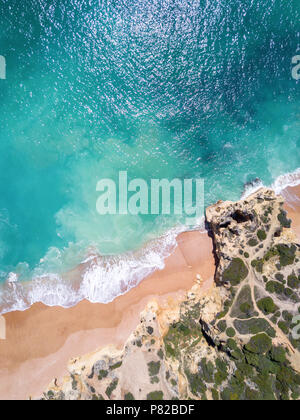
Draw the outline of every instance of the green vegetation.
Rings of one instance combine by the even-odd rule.
[[[202,359],[198,367],[199,371],[199,374],[203,380],[207,383],[213,383],[214,381],[214,371],[215,369],[213,363],[210,361],[207,362],[206,358],[205,358],[203,359]]]
[[[248,245],[251,247],[256,247],[258,245],[258,241],[255,239],[253,238],[248,241]]]
[[[263,334],[259,334],[251,338],[248,344],[245,346],[246,350],[252,353],[259,354],[263,354],[271,350],[272,345],[272,341],[270,337],[264,333]]]
[[[275,276],[275,279],[280,282],[284,284],[284,280],[285,282],[283,274],[279,273],[278,272]]]
[[[159,349],[159,350],[157,354],[160,359],[163,360],[164,357],[164,353],[162,349]]]
[[[280,347],[276,347],[274,346],[271,351],[270,354],[272,360],[279,363],[285,363],[286,361],[286,353],[284,348]]]
[[[206,394],[207,386],[206,386],[203,378],[198,374],[192,374],[186,367],[185,372],[185,374],[189,384],[190,389],[193,394],[193,395],[203,397],[201,398],[206,398]]]
[[[149,393],[147,396],[147,400],[155,400],[153,401],[158,400],[156,401],[160,400],[163,400],[164,395],[162,391],[156,391]]]
[[[267,320],[260,318],[254,318],[252,319],[246,320],[244,321],[240,320],[236,320],[234,321],[234,325],[239,334],[244,335],[250,335],[248,334],[255,335],[264,332],[268,334],[269,336],[273,338],[277,335],[275,331],[268,322]]]
[[[282,321],[278,322],[278,327],[282,330],[284,334],[288,335],[289,331],[289,326],[286,322]]]
[[[114,370],[120,368],[122,365],[122,361],[119,362],[115,364],[110,367],[110,370]]]
[[[230,338],[231,338],[235,337],[236,333],[237,332],[233,329],[235,328],[228,328],[226,331],[226,335]]]
[[[71,375],[72,381],[72,389],[75,390],[77,389],[77,382],[74,375]]]
[[[135,400],[135,398],[133,394],[129,392],[124,395],[124,400]]]
[[[180,359],[180,350],[195,345],[195,343],[198,343],[202,336],[202,332],[200,323],[198,321],[200,316],[199,307],[200,306],[196,305],[183,316],[181,317],[181,321],[172,325],[164,338],[164,342],[166,354],[167,357]]]
[[[284,292],[284,286],[283,284],[276,281],[269,281],[266,285],[266,290],[270,293],[283,294]]]
[[[152,361],[153,362],[148,363],[148,366],[149,376],[154,376],[158,375],[159,371],[160,371],[161,363],[160,361],[156,362]]]
[[[257,235],[259,240],[261,241],[265,241],[267,239],[267,235],[265,231],[263,230],[258,230]]]
[[[252,300],[251,291],[250,286],[246,285],[242,287],[242,288],[231,311],[231,317],[235,318],[244,319],[250,318],[257,315],[254,309],[254,306]]]
[[[277,249],[279,254],[280,260],[280,265],[284,267],[293,264],[295,260],[296,246],[294,245],[290,246],[283,244],[279,244],[281,245],[277,245]]]
[[[278,308],[274,303],[273,299],[271,297],[267,297],[258,301],[257,304],[258,308],[266,315],[270,314],[274,314],[278,309]]]
[[[47,396],[49,399],[53,399],[55,395],[53,391],[49,390],[51,391],[48,391]]]
[[[225,332],[227,327],[227,324],[225,320],[221,320],[223,321],[218,322],[217,327],[221,332]]]
[[[280,214],[278,216],[278,220],[283,228],[291,228],[291,220],[287,218],[287,213],[285,211],[281,210]]]
[[[114,379],[111,383],[107,388],[106,390],[106,394],[108,397],[110,399],[113,392],[117,387],[118,385],[119,379]]]
[[[219,396],[219,392],[215,389],[213,388],[211,391],[212,395],[212,399],[215,401],[218,401],[220,399]]]
[[[299,289],[300,285],[300,281],[297,276],[296,276],[294,272],[293,274],[289,275],[288,278],[288,284],[289,288],[294,289]]]
[[[258,273],[263,273],[264,260],[260,259],[256,259],[258,260],[253,260],[251,263],[252,267],[255,268]]]
[[[108,376],[108,371],[104,370],[100,370],[99,372],[98,379],[100,381]]]
[[[232,286],[236,286],[240,284],[240,282],[244,280],[248,275],[248,270],[242,259],[238,258],[234,258],[231,262],[228,268],[224,271],[223,276],[223,281],[226,282],[230,283]]]

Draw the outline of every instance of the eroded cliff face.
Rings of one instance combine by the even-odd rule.
[[[119,351],[114,348],[106,348],[81,358],[71,361],[68,367],[70,374],[64,378],[62,384],[52,383],[44,394],[44,399],[218,399],[228,400],[283,399],[300,399],[300,324],[297,330],[300,302],[300,250],[283,208],[283,201],[270,190],[262,189],[239,203],[221,202],[207,209],[207,217],[215,247],[217,265],[215,283],[210,291],[204,295],[200,284],[196,284],[190,292],[180,301],[172,302],[165,308],[160,308],[156,302],[150,302],[141,316],[140,324],[129,338],[123,350]]]

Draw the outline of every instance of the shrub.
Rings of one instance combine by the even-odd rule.
[[[256,391],[248,387],[247,386],[245,393],[245,400],[248,401],[259,401],[261,398],[260,393]]]
[[[222,320],[224,321],[220,321],[217,325],[218,329],[222,332],[226,332],[225,331],[227,327],[227,325],[226,321]]]
[[[147,400],[163,400],[164,395],[162,391],[156,391],[149,393],[147,396]]]
[[[275,276],[276,280],[282,283],[284,283],[284,278],[283,274],[279,273],[278,272]]]
[[[224,271],[223,276],[223,281],[226,282],[231,283],[232,286],[236,286],[240,284],[240,282],[244,280],[248,275],[248,270],[242,259],[238,258],[234,258],[231,262],[228,268]]]
[[[278,326],[283,332],[284,333],[287,335],[289,332],[289,326],[286,322],[282,321],[281,320],[278,324]]]
[[[200,373],[194,374],[192,374],[187,368],[185,371],[185,374],[188,380],[191,391],[193,394],[198,396],[201,395],[205,394],[207,388],[200,375],[198,374]]]
[[[199,370],[199,374],[203,377],[204,381],[208,383],[213,383],[214,379],[214,365],[209,361],[208,363],[205,357],[204,359],[202,359],[198,366]]]
[[[251,338],[248,344],[246,344],[245,348],[250,352],[256,354],[262,354],[266,353],[271,350],[272,344],[272,340],[264,333],[255,336]]]
[[[290,324],[291,323],[293,319],[293,315],[291,314],[287,311],[283,311],[282,314],[284,320]]]
[[[111,383],[107,388],[106,390],[106,394],[108,397],[109,399],[111,396],[113,391],[117,388],[119,380],[118,379],[114,379]]]
[[[256,269],[257,272],[262,273],[263,271],[263,269],[264,261],[260,259],[256,259],[258,260],[253,260],[251,263],[252,267]]]
[[[250,239],[248,242],[248,244],[250,247],[254,247],[258,245],[258,241],[257,240],[253,238],[254,239]]]
[[[281,210],[280,214],[278,216],[278,220],[283,228],[291,228],[291,220],[287,218],[287,213],[285,211]]]
[[[122,361],[119,362],[115,364],[110,367],[110,370],[115,370],[121,367],[122,365]]]
[[[160,349],[157,354],[160,359],[163,359],[164,358],[164,354],[162,349]]]
[[[155,376],[159,373],[161,365],[161,363],[160,361],[156,362],[152,361],[153,362],[148,363],[148,366],[149,376]]]
[[[98,377],[99,381],[107,377],[108,375],[108,371],[104,370],[100,370],[99,373]]]
[[[284,291],[285,296],[290,298],[293,294],[294,293],[293,290],[292,290],[289,288],[285,288]]]
[[[300,282],[295,274],[294,273],[288,276],[288,286],[292,289],[298,289],[300,285]]]
[[[276,281],[269,281],[266,285],[266,290],[270,293],[275,293],[280,294],[284,293],[284,286],[283,284]]]
[[[265,241],[267,239],[267,235],[265,231],[263,230],[259,230],[257,233],[257,235],[260,241]]]
[[[271,297],[267,297],[262,299],[257,302],[258,308],[266,315],[275,313],[278,309],[278,308],[274,303],[273,299]]]
[[[132,393],[129,392],[125,394],[124,399],[125,400],[135,400],[135,398]]]
[[[293,245],[291,247],[285,244],[281,244],[276,246],[280,257],[280,265],[284,267],[293,264],[295,259],[296,247],[297,246]]]
[[[267,320],[260,318],[255,318],[244,321],[240,320],[236,320],[234,321],[234,325],[236,329],[240,334],[245,335],[251,334],[252,335],[256,335],[256,334],[264,332],[268,334],[269,336],[274,338],[276,335],[276,333]]]
[[[251,311],[252,308],[250,304],[246,302],[240,305],[240,311],[248,315]]]
[[[213,388],[211,391],[212,395],[212,399],[215,401],[218,401],[219,399],[219,394],[217,390]]]
[[[248,252],[245,252],[244,255],[244,257],[248,259],[250,256]]]
[[[148,326],[147,329],[148,334],[151,335],[153,334],[154,330],[151,326]]]
[[[275,361],[276,362],[280,363],[284,363],[286,360],[286,353],[284,348],[280,347],[275,347],[273,346],[271,351],[270,353],[271,359]]]
[[[236,341],[231,338],[227,340],[227,345],[230,350],[237,350],[238,348]]]
[[[234,329],[235,328],[228,328],[226,331],[226,335],[230,338],[231,338],[235,337],[236,333]]]

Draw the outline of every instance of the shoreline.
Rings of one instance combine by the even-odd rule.
[[[196,283],[198,274],[203,278],[202,287],[203,293],[209,290],[213,284],[215,265],[212,242],[207,233],[195,231],[180,234],[177,238],[178,246],[165,261],[165,268],[150,275],[137,286],[108,304],[94,304],[84,300],[73,308],[51,307],[38,303],[23,312],[11,312],[4,315],[6,330],[6,340],[1,340],[0,330],[0,399],[26,399],[30,396],[39,396],[53,379],[62,377],[66,374],[69,360],[92,352],[99,348],[112,345],[120,349],[138,324],[140,314],[148,302],[155,298],[162,306],[172,299],[177,299],[190,289]],[[293,187],[288,187],[280,193],[286,200],[285,207],[293,223],[293,229],[300,240],[300,185]]]
[[[183,233],[177,238],[178,246],[172,254],[165,260],[165,269],[155,272],[126,294],[118,297],[110,304],[94,304],[87,301],[80,302],[77,306],[66,309],[59,307],[48,307],[42,304],[36,304],[24,312],[11,312],[4,315],[6,322],[6,340],[0,342],[0,399],[25,399],[31,396],[40,395],[54,377],[60,378],[66,374],[68,361],[72,358],[84,355],[93,351],[97,348],[112,345],[121,348],[139,322],[140,314],[150,300],[155,299],[162,305],[166,304],[169,299],[177,299],[190,289],[195,283],[198,273],[203,278],[203,291],[210,289],[213,283],[214,267],[214,260],[212,243],[207,234],[196,231]]]

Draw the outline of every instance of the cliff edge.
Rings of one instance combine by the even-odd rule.
[[[216,267],[215,283],[209,292],[203,293],[200,280],[180,301],[170,301],[167,307],[162,308],[154,301],[149,303],[141,315],[140,324],[129,338],[123,350],[118,350],[112,347],[102,349],[92,354],[71,361],[68,367],[69,373],[59,385],[55,379],[41,398],[50,400],[61,399],[114,399],[145,399],[154,400],[167,399],[278,400],[300,399],[300,247],[291,229],[291,223],[283,209],[283,200],[270,190],[262,189],[246,199],[236,202],[220,202],[208,208],[206,216],[215,249]]]

